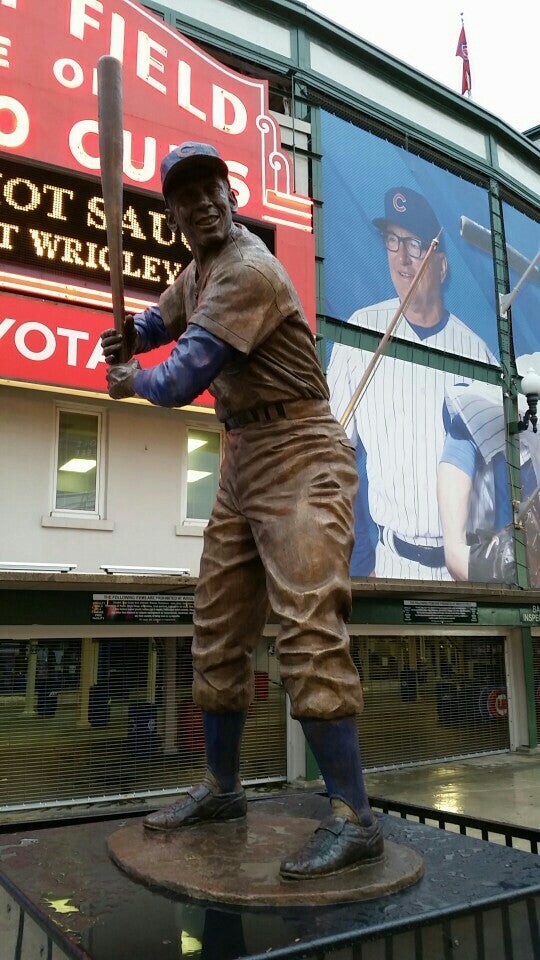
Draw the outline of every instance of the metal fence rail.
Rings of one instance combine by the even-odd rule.
[[[484,819],[415,804],[389,800],[378,796],[370,796],[370,804],[375,810],[407,820],[417,821],[423,824],[436,825],[441,829],[446,830],[452,827],[458,827],[460,835],[479,836],[486,841],[504,844],[509,847],[515,847],[535,854],[539,854],[540,829],[530,828],[518,825]]]

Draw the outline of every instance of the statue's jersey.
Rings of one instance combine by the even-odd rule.
[[[194,261],[182,273],[176,282],[164,292],[159,301],[160,316],[172,339],[180,337],[190,323],[200,326],[238,351],[234,359],[227,362],[209,388],[216,399],[216,414],[222,422],[242,411],[280,401],[307,399],[328,399],[328,388],[318,359],[314,339],[291,281],[282,265],[269,251],[261,240],[242,226],[234,224],[226,244],[198,276]]]

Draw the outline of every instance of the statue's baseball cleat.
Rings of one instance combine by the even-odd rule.
[[[383,859],[384,843],[381,827],[376,819],[368,827],[339,816],[332,816],[321,823],[307,843],[297,852],[282,862],[279,873],[283,879],[292,880],[312,879],[328,876],[345,869],[349,869]]]
[[[191,789],[178,801],[149,815],[144,819],[143,824],[146,829],[166,831],[206,821],[229,821],[245,818],[247,811],[247,801],[244,791],[220,794],[213,793],[206,784],[199,784]]]

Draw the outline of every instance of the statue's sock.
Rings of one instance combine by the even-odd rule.
[[[367,826],[373,820],[365,787],[356,722],[354,717],[346,717],[335,721],[306,718],[300,719],[304,733],[318,765],[334,810],[335,814]]]
[[[241,739],[246,717],[246,711],[235,711],[217,712],[203,711],[203,721],[207,762],[207,773],[204,780],[215,793],[227,793],[240,791],[241,787],[239,775]]]

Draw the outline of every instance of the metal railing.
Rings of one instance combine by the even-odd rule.
[[[424,824],[435,825],[444,830],[454,827],[458,828],[460,835],[476,836],[488,842],[503,843],[508,847],[515,847],[535,854],[539,854],[540,830],[509,823],[488,820],[457,813],[400,801],[393,801],[377,796],[369,796],[372,808],[383,813]]]

